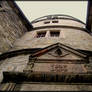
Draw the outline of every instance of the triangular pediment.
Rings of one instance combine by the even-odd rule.
[[[29,62],[26,70],[28,71],[32,70],[30,71],[37,72],[42,72],[47,73],[45,72],[51,73],[49,72],[54,73],[76,73],[74,72],[78,73],[82,73],[80,72],[84,73],[86,69],[84,68],[83,64],[88,63],[88,60],[86,60],[86,55],[68,46],[64,45],[60,43],[56,43],[56,44],[51,45],[40,50],[31,55],[30,54],[29,61]]]
[[[85,58],[87,56],[85,54],[81,53],[76,50],[72,48],[67,46],[60,43],[56,43],[56,44],[51,45],[42,49],[39,51],[38,51],[31,56],[33,57],[37,57],[39,59],[46,59],[51,60],[49,59],[56,60],[81,60]]]

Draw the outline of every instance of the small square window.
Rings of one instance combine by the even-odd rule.
[[[50,36],[53,37],[59,37],[60,33],[58,30],[58,32],[52,31],[54,32],[50,32]]]
[[[45,21],[44,24],[49,24],[51,22],[49,21]]]
[[[47,32],[38,32],[37,34],[37,38],[44,37],[45,37],[46,33]]]
[[[52,21],[52,23],[58,23],[58,21]]]

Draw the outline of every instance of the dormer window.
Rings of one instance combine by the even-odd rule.
[[[38,32],[37,34],[37,38],[44,37],[45,37],[46,33],[47,32]]]
[[[52,37],[59,37],[60,33],[59,31],[54,31],[52,32],[51,30],[50,35]]]

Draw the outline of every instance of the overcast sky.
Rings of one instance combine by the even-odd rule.
[[[89,2],[85,1],[16,1],[17,4],[23,12],[26,17],[27,17],[29,21],[31,21],[35,19],[46,15],[55,14],[65,14],[70,15],[77,18],[86,23],[87,8],[87,3]]]

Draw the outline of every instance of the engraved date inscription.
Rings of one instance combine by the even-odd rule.
[[[67,72],[67,65],[54,64],[52,64],[51,67],[51,72]]]

